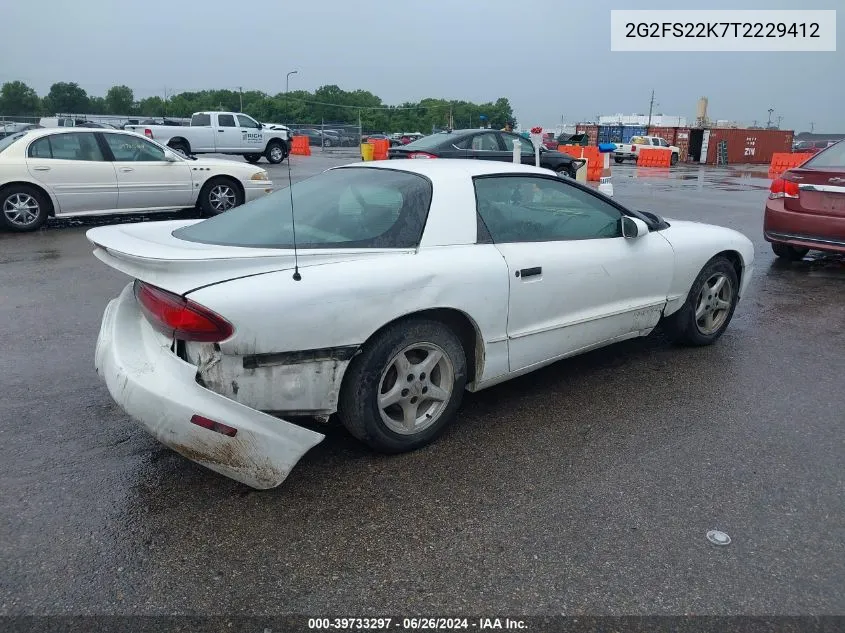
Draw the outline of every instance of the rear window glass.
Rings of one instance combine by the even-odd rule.
[[[207,220],[175,230],[172,235],[180,239],[207,244],[259,248],[293,248],[293,234],[291,222],[291,193],[294,201],[297,248],[415,248],[420,241],[431,201],[432,189],[430,181],[419,175],[396,170],[362,167],[351,167],[331,170]]]
[[[845,141],[840,141],[834,145],[820,152],[803,165],[804,167],[819,168],[845,168]]]
[[[438,133],[423,137],[404,146],[404,148],[412,150],[416,149],[423,150],[429,150],[438,147],[448,141],[451,135],[444,133]],[[456,143],[465,142],[469,140],[465,137],[459,141],[452,141]],[[459,136],[455,136],[456,140],[461,138]]]
[[[0,140],[0,154],[7,148],[26,135],[26,133],[19,133],[17,134],[13,134],[1,139]]]
[[[191,126],[211,126],[211,118],[209,114],[194,114],[191,119]]]

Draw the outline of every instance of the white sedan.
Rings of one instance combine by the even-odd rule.
[[[214,215],[272,192],[272,184],[266,171],[247,164],[224,160],[187,158],[136,133],[105,129],[38,129],[0,139],[0,226],[15,231],[30,231],[39,228],[50,215],[56,217],[151,211],[169,211],[198,206],[207,214]]]
[[[135,279],[106,307],[96,351],[96,367],[116,402],[159,440],[197,463],[258,489],[279,485],[302,455],[325,437],[292,421],[302,415],[325,419],[336,411],[351,434],[380,452],[401,452],[427,445],[456,417],[464,390],[477,391],[589,349],[648,334],[660,321],[678,342],[694,345],[712,344],[723,334],[752,275],[754,249],[747,237],[730,229],[634,212],[586,187],[541,168],[486,161],[436,160],[428,161],[380,161],[335,168],[235,210],[207,220],[133,224],[95,228],[87,232],[97,258]]]

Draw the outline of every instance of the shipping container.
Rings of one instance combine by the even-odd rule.
[[[577,124],[576,127],[576,133],[581,134],[587,134],[589,141],[589,145],[594,146],[598,144],[598,126],[594,124]]]
[[[598,127],[598,143],[621,143],[624,128],[620,125],[603,125]]]
[[[679,161],[686,162],[688,157],[689,149],[690,128],[684,127],[651,127],[648,131],[648,136],[656,136],[664,139],[671,145],[679,147]]]
[[[706,163],[713,165],[717,164],[717,155],[719,143],[725,140],[727,147],[727,164],[769,164],[774,153],[791,151],[795,131],[781,130],[752,129],[714,128],[710,130],[707,152]]]
[[[642,136],[648,134],[648,128],[645,126],[635,126],[627,125],[622,128],[621,141],[623,143],[630,143],[631,139],[635,136]]]

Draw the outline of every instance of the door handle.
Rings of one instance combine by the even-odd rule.
[[[122,172],[130,172],[134,171],[134,168],[128,167],[124,167],[120,168],[121,173]]]
[[[225,131],[224,129],[218,129],[218,132],[221,133]]]
[[[51,168],[48,166],[34,166],[33,169],[39,171],[49,171]]]
[[[542,271],[542,267],[533,267],[531,268],[527,268],[521,269],[516,271],[516,276],[522,278],[541,275]]]

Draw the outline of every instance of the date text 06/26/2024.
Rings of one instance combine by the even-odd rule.
[[[611,10],[611,52],[829,52],[836,51],[836,10]]]
[[[503,630],[524,631],[529,628],[524,620],[518,619],[493,617],[485,618],[416,617],[404,618],[381,617],[369,618],[347,617],[349,618],[308,618],[308,628],[312,630],[331,630],[335,631],[368,630],[388,630],[411,631],[423,630],[436,631],[459,630]]]

